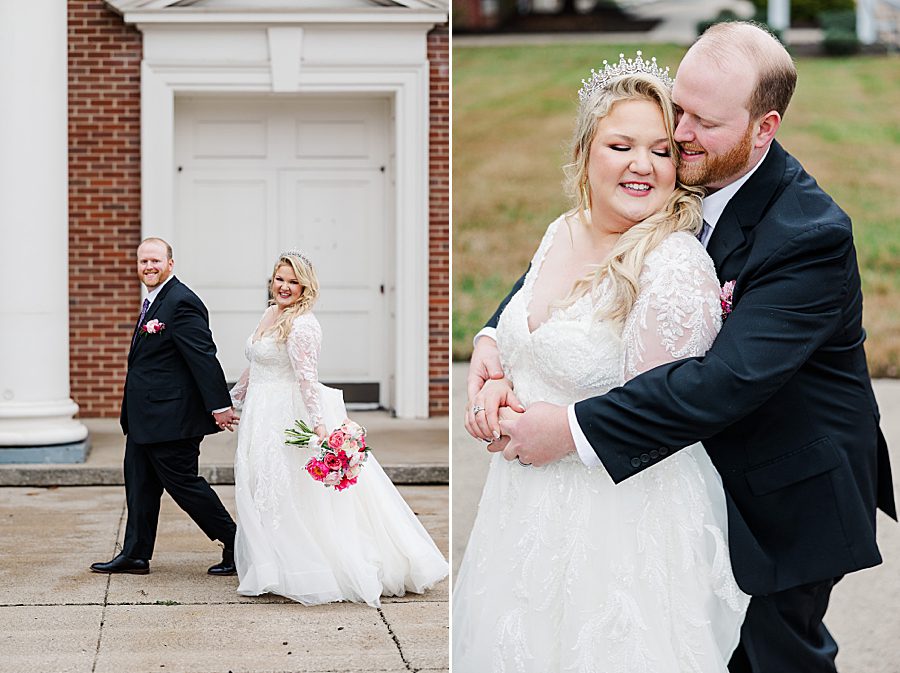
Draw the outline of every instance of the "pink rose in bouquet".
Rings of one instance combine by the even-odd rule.
[[[338,456],[332,453],[326,453],[322,459],[322,462],[326,465],[329,470],[340,470],[343,466],[342,462]]]
[[[322,462],[316,459],[312,459],[306,464],[305,468],[310,475],[317,481],[323,481],[329,473],[329,468]]]
[[[368,456],[369,449],[365,440],[366,429],[358,424],[347,419],[325,439],[318,438],[305,422],[301,420],[295,421],[295,428],[286,429],[286,444],[309,448],[318,448],[319,454],[309,459],[305,466],[306,471],[315,480],[337,491],[341,491],[357,483],[357,479]]]

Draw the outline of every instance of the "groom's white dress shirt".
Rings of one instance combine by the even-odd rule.
[[[173,277],[171,274],[168,278],[152,290],[148,294],[146,298],[148,301],[148,312],[150,307],[161,290]]]
[[[161,290],[174,276],[170,274],[168,278],[152,290],[148,294],[146,298],[148,301],[148,312],[150,307]],[[216,409],[211,412],[213,414],[222,412],[226,411],[231,407],[224,407],[226,408]]]

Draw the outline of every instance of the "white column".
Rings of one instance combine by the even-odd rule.
[[[70,398],[68,294],[67,4],[65,0],[42,0],[35,2],[0,2],[0,197],[0,239],[4,256],[0,265],[0,448],[28,448],[84,443],[88,428],[73,419],[79,408]]]
[[[862,44],[870,45],[875,43],[877,37],[875,13],[875,0],[857,0],[856,7],[856,17],[857,37]]]
[[[773,30],[782,31],[786,30],[790,24],[790,0],[768,0],[767,13],[767,23]]]

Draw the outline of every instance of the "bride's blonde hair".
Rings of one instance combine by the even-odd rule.
[[[607,259],[584,277],[576,281],[566,298],[553,305],[561,307],[570,305],[585,293],[594,293],[605,278],[610,284],[610,298],[599,308],[598,317],[622,322],[631,310],[639,292],[639,278],[646,256],[670,234],[681,230],[696,236],[702,226],[701,201],[703,189],[676,184],[676,188],[661,210],[631,227],[621,235]],[[647,74],[636,74],[619,77],[584,100],[580,105],[574,138],[571,163],[565,166],[567,194],[574,198],[575,206],[565,217],[578,216],[582,223],[588,225],[586,214],[591,207],[588,167],[591,146],[600,121],[609,114],[615,104],[626,101],[644,100],[656,103],[661,109],[673,160],[678,166],[679,158],[674,139],[675,116],[670,90],[659,78]]]
[[[282,253],[274,266],[269,283],[270,295],[269,305],[275,305],[275,301],[273,289],[275,276],[279,268],[286,265],[292,269],[301,286],[301,291],[298,300],[283,310],[274,323],[274,324],[265,331],[275,334],[276,340],[282,342],[286,341],[291,330],[294,319],[300,315],[310,311],[317,298],[319,291],[319,283],[314,268],[307,258],[299,254],[287,253]]]

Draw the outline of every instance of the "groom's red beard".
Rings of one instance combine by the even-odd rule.
[[[706,154],[704,160],[696,162],[681,162],[677,170],[678,179],[682,184],[690,186],[704,186],[723,182],[746,169],[752,149],[752,123],[747,128],[744,135],[738,143],[724,154],[718,155]],[[704,150],[703,146],[694,146],[685,142],[682,147],[688,150]]]

